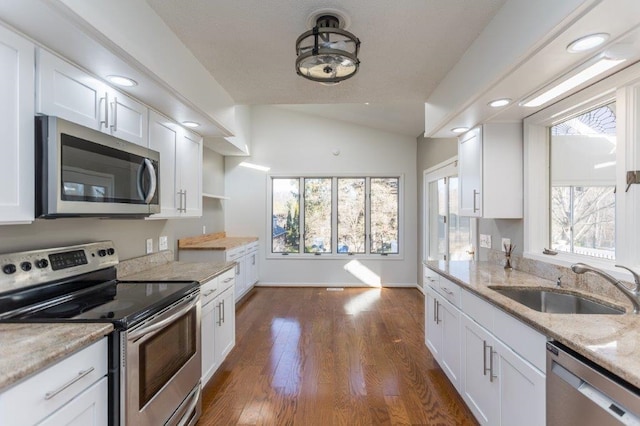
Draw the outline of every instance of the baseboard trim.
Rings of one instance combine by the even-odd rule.
[[[255,287],[319,287],[323,288],[330,287],[359,288],[379,288],[381,287],[369,286],[364,284],[358,283],[298,283],[300,282],[293,283],[271,282],[260,282],[255,285]],[[381,286],[383,288],[420,288],[416,283],[386,283]]]

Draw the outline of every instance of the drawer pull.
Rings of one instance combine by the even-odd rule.
[[[454,294],[451,290],[449,290],[445,287],[441,287],[443,291],[447,294],[451,296],[455,295]]]
[[[234,277],[230,277],[226,279],[222,282],[224,283],[227,283],[234,279]]]
[[[51,399],[60,393],[80,380],[89,374],[94,371],[94,367],[90,367],[89,369],[79,372],[77,376],[68,382],[57,389],[53,391],[46,393],[44,399],[47,400]]]
[[[206,292],[203,295],[203,297],[206,297],[210,295],[216,291],[217,290],[210,290]]]

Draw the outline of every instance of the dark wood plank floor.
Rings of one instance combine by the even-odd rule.
[[[198,426],[247,424],[276,425],[357,425],[410,424],[429,425],[476,425],[471,414],[432,357],[424,344],[424,297],[417,289],[346,289],[340,292],[317,288],[257,288],[247,301],[237,308],[236,346],[204,390],[203,413]]]

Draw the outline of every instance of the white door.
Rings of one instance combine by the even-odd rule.
[[[178,190],[183,192],[178,196],[181,197],[181,211],[182,215],[191,216],[202,216],[202,192],[201,188],[202,176],[202,141],[201,137],[192,133],[183,130],[181,135],[178,140],[176,152],[178,172],[176,172],[179,178]]]
[[[460,311],[454,306],[442,298],[440,298],[439,305],[439,314],[441,321],[442,334],[443,338],[442,344],[440,365],[456,389],[460,389]]]
[[[160,153],[160,181],[159,183],[161,212],[151,217],[174,217],[178,216],[177,203],[176,176],[175,177],[176,165],[176,146],[178,138],[178,129],[168,126],[169,120],[151,111],[149,125],[149,148]]]
[[[220,365],[235,345],[235,310],[234,287],[230,287],[221,294],[214,302],[216,305],[216,314],[215,319],[217,323],[215,336],[217,357],[216,364]]]
[[[69,402],[51,415],[38,424],[41,426],[106,426],[108,423],[108,389],[107,378],[105,376],[96,383],[76,396]]]
[[[0,155],[0,177],[2,181],[0,188],[0,223],[32,222],[34,218],[34,106],[33,94],[34,90],[34,46],[25,39],[0,26],[0,127],[2,131],[2,155]]]
[[[109,132],[114,136],[142,146],[147,146],[148,142],[148,110],[146,106],[119,92],[111,90],[109,94]]]
[[[463,398],[479,422],[484,425],[499,425],[499,377],[497,377],[495,346],[492,338],[485,330],[466,315],[461,314],[461,355],[462,369],[461,392]]]
[[[442,338],[442,328],[440,325],[440,320],[438,317],[438,299],[435,291],[428,286],[425,286],[425,342],[428,348],[436,360],[439,362],[441,358]]]
[[[202,372],[202,385],[204,386],[213,375],[217,366],[216,364],[215,347],[215,338],[214,338],[216,323],[215,325],[216,317],[215,319],[216,310],[215,308],[216,304],[213,300],[202,307],[201,318],[201,350]]]
[[[109,105],[108,101],[110,88],[106,85],[68,62],[42,49],[37,50],[37,81],[38,87],[36,91],[36,112],[61,118],[97,130],[109,132]]]
[[[459,171],[460,182],[459,185],[459,211],[461,216],[476,217],[482,216],[482,154],[482,138],[481,129],[477,128],[468,132],[459,138],[458,149]]]

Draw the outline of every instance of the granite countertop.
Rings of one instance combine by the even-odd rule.
[[[502,266],[485,262],[453,261],[449,262],[437,261],[424,262],[428,268],[440,273],[454,282],[535,328],[548,337],[562,343],[637,387],[640,387],[640,316],[629,313],[621,315],[552,314],[535,311],[492,290],[488,286],[556,287],[555,282],[516,270],[506,271]],[[631,303],[625,304],[597,295],[600,300],[619,306],[623,305],[631,313]]]
[[[108,335],[113,329],[113,324],[91,324],[87,323],[77,324],[46,323],[48,324],[0,324],[0,391],[26,377],[48,366],[97,341],[104,336]]]
[[[126,273],[118,272],[118,279],[131,281],[135,280],[144,281],[194,280],[202,283],[234,267],[236,262],[194,262],[174,261],[154,266],[150,268]]]
[[[220,233],[202,235],[194,237],[183,238],[178,241],[178,246],[180,250],[218,250],[222,251],[231,249],[257,241],[258,241],[258,237],[228,237],[224,232]]]

